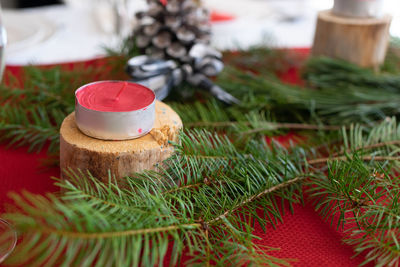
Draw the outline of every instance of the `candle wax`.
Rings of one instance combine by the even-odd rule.
[[[88,109],[107,112],[128,112],[142,109],[150,105],[155,99],[154,93],[149,89],[143,86],[128,82],[107,81],[103,82],[93,83],[82,88],[77,92],[76,97],[79,104]],[[120,92],[119,98],[117,97]]]

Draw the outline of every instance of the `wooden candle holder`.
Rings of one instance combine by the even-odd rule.
[[[385,57],[389,42],[389,29],[391,21],[391,16],[387,15],[380,18],[359,18],[343,17],[335,15],[329,10],[319,12],[318,18],[312,51],[312,56],[326,56],[345,60],[356,64],[363,67],[372,67],[376,68],[384,62]]]
[[[157,169],[157,165],[169,157],[170,157],[175,148],[167,142],[170,141],[177,141],[177,136],[179,131],[182,127],[182,122],[179,116],[167,105],[157,100],[156,105],[156,118],[153,130],[146,135],[136,139],[120,141],[107,141],[93,138],[86,135],[81,132],[76,125],[74,113],[70,114],[63,122],[60,131],[60,165],[63,178],[63,170],[70,168],[74,170],[79,169],[83,171],[89,170],[93,176],[107,182],[109,171],[118,178],[122,178],[131,174],[145,170],[153,170]]]

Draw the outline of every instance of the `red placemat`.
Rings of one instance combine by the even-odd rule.
[[[293,266],[357,266],[364,260],[363,256],[359,256],[353,259],[351,258],[354,253],[351,247],[342,243],[342,233],[337,231],[334,227],[323,221],[313,209],[312,205],[307,204],[306,206],[295,205],[293,215],[286,206],[284,211],[283,222],[278,224],[276,230],[272,226],[268,226],[265,233],[257,224],[254,233],[261,239],[254,242],[264,246],[280,249],[269,253],[277,257],[294,259]],[[36,193],[43,194],[57,190],[53,183],[51,176],[59,176],[59,168],[53,168],[46,170],[40,167],[40,160],[46,157],[45,153],[33,154],[28,152],[26,147],[15,149],[7,149],[5,145],[0,145],[0,212],[3,212],[5,207],[10,201],[6,194],[11,191],[18,192],[25,190]],[[293,83],[298,82],[298,71],[294,68],[289,68],[288,72],[281,75],[283,80]],[[16,74],[20,73],[19,67],[9,67],[8,70]],[[288,140],[292,134],[279,137],[279,142],[284,142]],[[101,59],[89,62],[96,65]],[[72,68],[74,64],[68,63],[66,68]],[[304,54],[304,49],[300,51]]]

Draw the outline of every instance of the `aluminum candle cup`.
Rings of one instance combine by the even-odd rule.
[[[124,140],[138,138],[148,133],[152,129],[155,119],[155,104],[156,98],[153,91],[143,86],[134,83],[122,81],[100,81],[85,85],[76,90],[75,95],[75,117],[78,128],[85,134],[92,137],[105,140]]]
[[[339,16],[354,17],[365,18],[369,18],[373,17],[375,18],[383,16],[383,0],[335,0],[333,10],[332,8],[333,13]]]

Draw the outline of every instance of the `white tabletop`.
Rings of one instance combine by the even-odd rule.
[[[14,11],[8,10],[3,10],[3,20],[9,36],[9,44],[6,51],[6,61],[8,65],[47,64],[86,60],[106,55],[104,46],[114,46],[117,38],[109,29],[113,19],[103,10],[74,5],[64,5]],[[234,15],[235,19],[230,21],[213,23],[213,35],[212,42],[214,46],[220,49],[244,49],[257,44],[264,44],[275,47],[311,47],[315,26],[317,11],[332,7],[332,0],[204,0],[206,6],[215,11]],[[390,11],[394,17],[391,32],[394,36],[400,36],[400,12],[398,0],[387,0],[386,9]],[[144,9],[145,5],[144,0],[134,0],[134,10]]]

